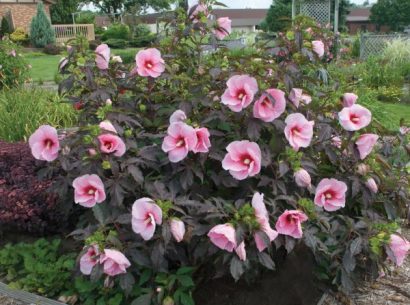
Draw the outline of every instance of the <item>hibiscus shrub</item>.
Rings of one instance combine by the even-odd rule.
[[[107,277],[119,276],[120,286],[126,289],[145,278],[144,268],[152,269],[154,273],[172,271],[184,266],[193,266],[203,277],[222,276],[229,271],[236,280],[244,276],[252,278],[264,269],[275,269],[280,247],[289,252],[301,241],[310,247],[318,262],[318,275],[348,289],[353,288],[354,270],[372,270],[374,276],[387,254],[399,264],[410,245],[396,232],[398,240],[389,238],[398,228],[393,221],[402,215],[408,195],[408,182],[403,167],[390,165],[386,160],[392,149],[371,125],[371,112],[356,103],[355,94],[347,94],[340,100],[333,93],[337,83],[326,79],[326,64],[331,57],[331,34],[310,21],[299,19],[274,48],[257,47],[252,58],[217,47],[217,41],[230,33],[230,23],[225,19],[210,25],[207,19],[215,1],[207,1],[186,11],[180,10],[167,29],[171,39],[163,39],[158,47],[137,52],[135,67],[124,66],[119,57],[111,58],[108,45],[100,45],[94,55],[73,44],[66,59],[61,62],[60,69],[66,76],[59,88],[80,113],[79,130],[59,141],[55,132],[43,126],[29,139],[35,158],[54,162],[49,171],[61,168],[67,173],[56,180],[55,186],[71,206],[73,202],[83,207],[83,213],[78,220],[78,229],[71,235],[86,242],[80,261],[81,271],[97,281],[104,272]],[[144,296],[146,302],[159,303],[168,296],[153,289]],[[211,42],[216,48],[205,54],[202,45]],[[190,304],[177,299],[177,303]]]
[[[20,86],[29,79],[29,65],[19,52],[21,47],[6,38],[0,41],[0,90],[4,88],[11,88]]]

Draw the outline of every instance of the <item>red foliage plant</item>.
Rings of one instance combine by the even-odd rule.
[[[63,226],[65,217],[63,217],[62,212],[58,205],[58,194],[49,191],[50,186],[54,183],[52,179],[39,180],[36,173],[44,167],[44,163],[36,161],[31,154],[29,147],[26,143],[10,143],[0,142],[0,228],[11,230],[25,231],[35,233],[51,233],[59,231]]]

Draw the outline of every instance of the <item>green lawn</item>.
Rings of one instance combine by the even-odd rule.
[[[59,62],[62,57],[61,55],[47,55],[40,53],[26,53],[24,56],[32,67],[31,72],[31,77],[34,82],[43,81],[53,81],[57,72]]]
[[[32,67],[31,72],[31,77],[34,82],[43,81],[54,81],[60,59],[64,56],[60,55],[47,55],[42,53],[36,52],[23,54],[24,56]],[[136,53],[141,49],[138,48],[129,48],[125,49],[112,49],[112,55],[117,55],[122,57],[125,63],[131,63],[135,61],[135,57]]]

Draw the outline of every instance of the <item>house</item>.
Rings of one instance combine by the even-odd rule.
[[[215,19],[222,17],[229,17],[232,21],[232,30],[242,32],[253,32],[257,30],[260,24],[265,18],[269,9],[253,9],[245,8],[243,9],[216,9],[212,11],[211,19],[217,20]],[[157,24],[162,22],[169,18],[172,18],[172,12],[167,12],[163,13],[157,13],[140,16],[141,22],[149,26],[153,32],[157,32]]]
[[[370,21],[371,11],[370,7],[363,7],[361,8],[353,8],[347,16],[346,19],[346,25],[350,34],[355,34],[360,31],[361,32],[389,32],[389,26],[383,26],[379,27],[375,24]]]
[[[0,16],[8,18],[11,24],[11,27],[14,29],[21,27],[28,31],[31,23],[32,18],[36,15],[37,5],[42,0],[0,0]],[[52,0],[43,0],[44,5],[46,13],[50,16],[50,6],[55,2]]]

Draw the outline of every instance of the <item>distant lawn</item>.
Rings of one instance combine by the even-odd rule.
[[[53,81],[57,72],[59,62],[62,57],[61,55],[48,55],[40,53],[25,53],[24,56],[32,67],[31,72],[31,77],[34,82],[43,81]]]
[[[368,107],[372,112],[375,120],[389,130],[393,132],[397,132],[400,127],[400,122],[403,118],[406,126],[410,126],[410,104],[398,103],[391,103],[381,102],[376,100],[369,103],[365,103],[364,106]]]
[[[31,77],[34,82],[45,81],[54,81],[56,73],[58,72],[58,68],[59,62],[63,55],[47,55],[42,53],[36,52],[31,53],[25,53],[24,56],[32,67],[31,72]],[[112,55],[116,55],[121,56],[126,64],[134,62],[136,53],[141,49],[139,48],[129,48],[125,49],[111,49]]]

